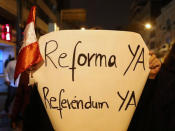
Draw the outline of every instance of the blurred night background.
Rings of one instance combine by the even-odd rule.
[[[170,49],[172,45],[175,41],[175,0],[90,0],[25,0],[0,0],[0,102],[0,112],[3,108],[4,101],[6,96],[7,88],[4,84],[4,61],[8,58],[9,54],[15,57],[21,45],[23,37],[23,33],[30,8],[34,5],[38,6],[37,7],[36,22],[36,33],[38,38],[46,33],[58,30],[71,29],[83,29],[81,28],[89,29],[91,28],[109,30],[116,30],[133,31],[141,34],[143,38],[149,49],[154,51],[158,58],[159,58],[163,61],[164,57]],[[8,121],[5,117],[4,119],[0,119],[0,131],[6,131],[8,127]]]

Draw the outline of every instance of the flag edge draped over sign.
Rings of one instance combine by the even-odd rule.
[[[42,61],[43,61],[43,59],[40,53],[39,46],[39,45],[36,38],[35,30],[34,26],[35,20],[36,6],[33,6],[31,9],[31,10],[28,17],[27,24],[24,31],[24,38],[22,46],[20,49],[18,56],[17,63],[16,65],[14,79],[16,80],[19,75],[20,74],[31,67],[33,65],[37,64]]]

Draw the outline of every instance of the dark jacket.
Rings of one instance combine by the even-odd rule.
[[[37,86],[35,86],[30,89],[32,89],[31,92],[30,103],[31,104],[27,105],[25,112],[24,110],[23,121],[23,131],[54,131],[54,130],[48,116],[46,111],[39,94],[37,88]]]
[[[17,90],[13,106],[12,111],[12,116],[11,114],[12,121],[17,121],[17,120],[19,116],[19,114],[23,114],[25,110],[27,105],[30,103],[31,89],[28,85],[29,81],[29,75],[25,72],[23,73],[22,73],[20,78],[19,85],[17,89]]]
[[[20,113],[22,114],[23,126],[23,131],[54,131],[48,116],[41,99],[37,89],[37,88],[36,84],[34,87],[28,86],[29,80],[29,76],[28,74],[24,72],[21,76],[19,86],[17,90],[17,92],[14,104],[12,111],[12,121],[16,121]]]
[[[127,131],[174,131],[175,129],[175,70],[169,69],[164,65],[162,65],[161,69],[158,75],[155,80],[149,81],[151,80],[148,80],[140,99],[133,117],[129,127]]]

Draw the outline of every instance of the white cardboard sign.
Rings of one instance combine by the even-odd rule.
[[[44,64],[34,74],[35,79],[38,83],[39,88],[38,89],[41,97],[53,126],[56,131],[126,131],[135,109],[149,73],[148,62],[149,56],[149,52],[144,42],[139,34],[131,32],[117,31],[91,30],[67,30],[63,31],[59,31],[50,33],[43,36],[39,39],[39,44],[41,53],[44,60]]]

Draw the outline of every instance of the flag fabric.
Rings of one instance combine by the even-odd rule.
[[[16,80],[19,75],[20,74],[33,65],[34,65],[42,61],[43,60],[41,54],[40,55],[39,45],[36,37],[34,23],[35,25],[35,18],[36,6],[33,6],[31,9],[27,22],[27,24],[24,31],[24,37],[22,47],[21,47],[18,55],[16,67],[15,72],[14,79]]]

